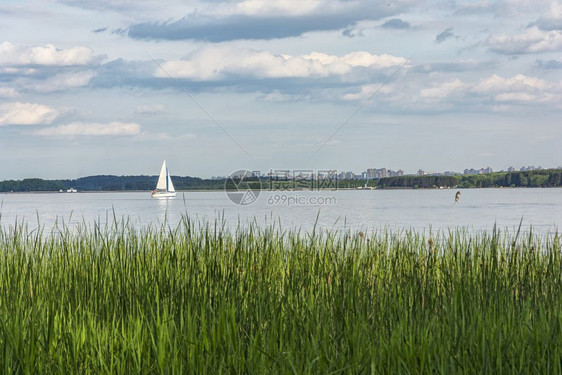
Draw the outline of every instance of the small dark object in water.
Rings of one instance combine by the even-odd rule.
[[[455,196],[455,203],[458,203],[460,199],[461,192],[459,191],[458,190]]]

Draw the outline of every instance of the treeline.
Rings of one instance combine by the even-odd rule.
[[[540,170],[520,172],[499,172],[480,175],[431,176],[407,176],[383,178],[372,182],[372,186],[380,188],[427,188],[448,187],[471,188],[506,187],[558,187],[562,186],[562,170],[558,169],[549,169],[547,170]]]
[[[379,188],[435,188],[444,187],[473,188],[504,187],[562,187],[562,169],[557,169],[542,170],[519,172],[501,172],[479,175],[429,176],[410,176],[390,177],[369,181],[367,186]],[[122,176],[100,175],[80,178],[72,180],[46,180],[35,178],[26,179],[18,181],[14,180],[0,181],[0,192],[34,192],[66,190],[72,188],[82,191],[146,191],[154,189],[158,176]],[[310,181],[273,181],[253,178],[246,181],[245,186],[256,188],[280,190],[330,188],[355,188],[365,185],[365,180],[341,180],[336,183],[310,183]],[[171,176],[176,190],[216,190],[225,188],[225,180],[214,180],[191,177]],[[232,181],[228,181],[227,188],[236,190],[237,186]]]
[[[145,191],[154,189],[159,176],[122,176],[101,175],[97,176],[90,176],[76,179],[56,180],[45,180],[36,178],[26,179],[20,181],[12,180],[0,181],[0,192],[32,192],[55,191],[66,190],[72,188],[82,191],[129,191],[138,190]],[[176,190],[188,190],[219,189],[224,186],[224,181],[209,180],[193,177],[189,177],[171,176]]]
[[[562,186],[562,170],[558,169],[551,169],[547,170],[540,170],[520,172],[496,173],[481,175],[461,176],[461,180],[459,182],[459,187],[483,187],[481,188],[490,187],[557,187]]]
[[[99,175],[80,178],[75,180],[64,180],[65,185],[69,188],[74,188],[81,191],[126,191],[137,190],[144,191],[154,189],[158,180],[158,176],[123,176]],[[171,176],[176,190],[195,190],[219,188],[223,186],[224,182],[220,182],[213,180],[206,180],[195,177],[191,177]]]
[[[59,180],[45,180],[37,178],[30,178],[19,181],[15,180],[10,180],[0,181],[0,192],[29,192],[54,191],[58,191],[62,189],[67,189],[65,184]]]

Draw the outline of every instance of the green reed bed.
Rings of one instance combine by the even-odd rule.
[[[48,233],[18,225],[0,229],[0,373],[194,373],[316,373],[562,373],[562,269],[560,236],[511,235],[498,232],[471,234],[464,232],[429,234],[384,231],[379,233],[323,232],[300,233],[253,225],[234,232],[225,230],[223,223],[209,224],[192,223],[185,217],[178,227],[135,229],[125,221],[102,227],[97,224],[58,229]]]

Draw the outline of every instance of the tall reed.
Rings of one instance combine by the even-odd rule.
[[[133,227],[125,218],[106,225],[84,223],[74,228],[61,225],[51,232],[42,229],[30,230],[23,224],[0,227],[0,369],[1,373],[299,373],[562,373],[562,264],[560,235],[508,234],[497,230],[473,234],[460,230],[448,233],[382,232],[365,233],[319,231],[307,233],[250,225],[231,232],[223,222],[203,223],[184,217],[178,227]]]

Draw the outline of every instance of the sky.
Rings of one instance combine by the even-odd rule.
[[[238,169],[267,171],[271,169],[362,171],[371,168],[436,171],[458,171],[489,166],[496,170],[525,166],[556,167],[562,165],[562,2],[549,0],[448,1],[380,0],[194,0],[190,1],[112,0],[1,0],[0,5],[0,180],[30,178],[73,178],[101,174],[128,175],[156,175],[165,158],[172,175],[208,177],[225,176]]]

